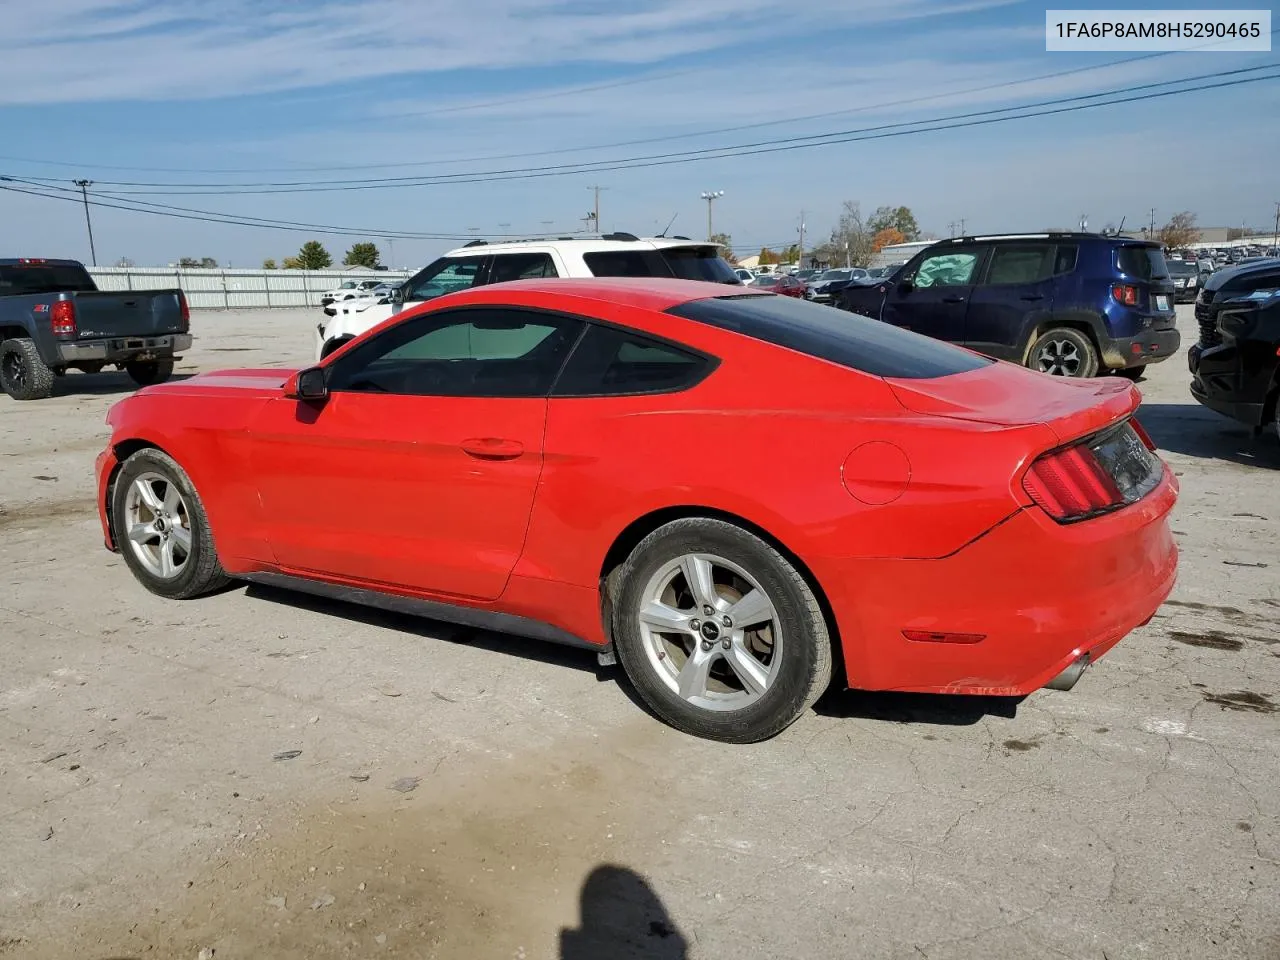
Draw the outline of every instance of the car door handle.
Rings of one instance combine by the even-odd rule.
[[[959,295],[950,295],[942,298],[942,303],[959,303],[964,302],[965,298]]]
[[[498,438],[472,438],[463,441],[461,445],[463,450],[469,455],[479,459],[492,460],[506,460],[518,458],[523,454],[524,450],[523,444],[518,441]]]
[[[1044,299],[1044,295],[1034,294],[1028,294],[1020,297],[1021,300],[1034,302],[1035,301],[1039,301]]]

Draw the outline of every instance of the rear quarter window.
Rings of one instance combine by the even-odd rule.
[[[979,369],[995,362],[952,345],[858,315],[790,297],[748,294],[695,300],[668,309],[668,313],[761,340],[875,376],[910,379],[930,379]]]
[[[1119,247],[1115,254],[1117,268],[1124,274],[1142,280],[1161,279],[1169,277],[1168,268],[1161,248],[1141,245]]]

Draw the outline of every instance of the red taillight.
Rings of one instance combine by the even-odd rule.
[[[61,300],[53,304],[50,315],[53,334],[58,337],[76,337],[77,331],[76,315],[74,302],[69,300]]]
[[[1135,286],[1123,284],[1115,284],[1112,290],[1113,298],[1118,302],[1126,306],[1136,306],[1138,302],[1138,290]]]
[[[1136,418],[1130,418],[1129,424],[1147,449],[1153,451],[1157,449],[1156,445],[1144,427],[1140,424]]]
[[[190,314],[190,308],[183,292],[179,291],[178,297],[184,331],[189,328]]]
[[[1056,519],[1065,520],[1083,517],[1124,503],[1123,495],[1113,479],[1105,471],[1093,453],[1087,446],[1077,445],[1045,455],[1034,462],[1023,481],[1024,488],[1033,501]]]

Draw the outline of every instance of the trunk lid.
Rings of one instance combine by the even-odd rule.
[[[144,337],[188,332],[188,322],[184,319],[178,290],[122,292],[78,292],[67,294],[65,298],[74,300],[79,339],[104,339],[122,337]]]
[[[1011,427],[1044,424],[1064,443],[1095,432],[1133,414],[1142,399],[1135,385],[1123,379],[1073,379],[1053,377],[1004,362],[997,362],[975,370],[932,379],[885,379],[902,406],[916,413]]]

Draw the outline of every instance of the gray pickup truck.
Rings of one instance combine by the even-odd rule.
[[[99,292],[83,264],[72,260],[40,259],[0,259],[0,387],[15,400],[42,399],[52,394],[55,377],[73,369],[95,374],[110,364],[124,371],[140,386],[161,382],[169,378],[180,352],[190,348],[189,309],[183,292],[177,289],[117,293]]]

